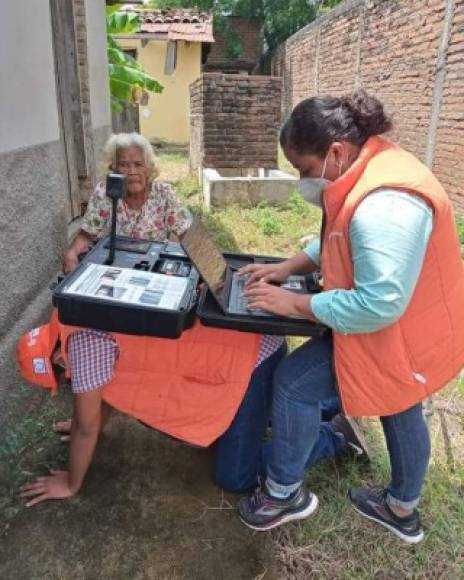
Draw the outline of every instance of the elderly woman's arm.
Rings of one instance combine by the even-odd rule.
[[[101,426],[101,389],[74,395],[74,409],[71,433],[69,471],[62,471],[52,470],[49,476],[38,477],[35,481],[23,486],[21,490],[21,498],[31,498],[25,505],[29,507],[50,499],[63,499],[73,496],[79,491],[93,456]]]
[[[95,240],[96,236],[90,234],[83,230],[80,230],[69,248],[66,252],[63,259],[63,269],[64,273],[68,273],[74,270],[77,266],[79,262],[79,255],[88,251],[93,241]]]
[[[96,187],[89,200],[85,214],[82,221],[81,228],[79,232],[66,252],[63,259],[63,272],[68,273],[75,269],[79,262],[79,255],[88,251],[93,241],[103,233],[111,214],[111,203],[106,196],[105,188],[103,183],[99,183]]]

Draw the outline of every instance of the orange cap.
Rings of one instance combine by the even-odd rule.
[[[50,389],[52,394],[56,394],[58,386],[57,379],[52,364],[52,356],[59,339],[60,330],[57,312],[54,308],[49,323],[33,329],[23,336],[19,341],[17,347],[17,359],[22,377],[30,383]]]

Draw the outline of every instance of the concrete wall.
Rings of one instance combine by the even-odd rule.
[[[0,67],[4,80],[0,94],[0,114],[3,129],[0,133],[0,233],[0,358],[0,401],[16,386],[14,348],[18,335],[37,320],[48,305],[49,299],[44,293],[32,311],[31,306],[57,270],[66,234],[67,177],[60,137],[60,129],[57,104],[49,5],[48,0],[38,0],[32,3],[26,0],[9,0],[1,5],[3,29],[0,35]],[[25,22],[33,22],[35,26],[28,26],[28,35],[24,34]]]
[[[67,226],[70,197],[68,163],[63,142],[60,110],[67,103],[58,104],[50,5],[48,0],[7,0],[2,3],[2,30],[0,36],[0,68],[3,80],[0,92],[0,117],[2,121],[0,136],[0,366],[0,420],[7,411],[9,402],[19,381],[16,373],[15,348],[18,336],[47,317],[51,304],[48,286],[60,267],[61,257],[67,242]],[[108,130],[109,116],[107,93],[97,94],[101,89],[96,88],[88,99],[104,99],[103,103],[91,108],[96,111],[95,135]],[[99,40],[89,52],[89,63],[99,61],[100,84],[106,82],[106,55]],[[93,18],[104,20],[104,1],[98,0],[99,11],[93,8]],[[85,25],[80,38],[85,38]]]
[[[271,72],[284,78],[283,115],[302,99],[317,94],[339,94],[349,92],[359,85],[379,96],[393,116],[395,128],[390,136],[430,165],[450,194],[458,210],[464,212],[464,197],[462,185],[464,181],[464,49],[464,0],[410,0],[406,2],[398,0],[347,0],[329,13],[301,30],[285,42],[274,55]]]
[[[222,168],[277,168],[277,141],[280,122],[280,111],[282,82],[281,78],[262,76],[252,76],[215,73],[206,73],[190,87],[191,126],[190,159],[192,169],[199,167]]]
[[[150,93],[149,101],[146,107],[140,106],[140,132],[149,139],[159,139],[175,143],[188,143],[190,138],[189,115],[189,85],[201,75],[201,43],[189,43],[179,40],[177,51],[177,65],[173,75],[164,75],[167,46],[167,42],[161,41],[150,41],[143,49],[140,40],[118,39],[119,44],[123,47],[137,50],[137,59],[147,73],[159,82],[165,88],[161,94]]]
[[[54,76],[54,64],[51,40],[51,29],[48,0],[37,0],[33,2],[26,0],[6,0],[2,5],[2,11],[0,41],[0,68],[2,77],[0,95],[0,105],[2,129],[0,133],[0,153],[7,152],[16,149],[59,140],[59,123],[56,105],[56,94]]]

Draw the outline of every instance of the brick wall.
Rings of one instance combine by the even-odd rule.
[[[190,144],[190,156],[192,168],[204,167],[219,168],[277,168],[277,140],[280,123],[282,82],[281,78],[262,76],[230,75],[218,73],[205,73],[190,86],[191,135]]]
[[[379,97],[393,116],[394,128],[390,136],[429,165],[447,189],[459,211],[464,213],[464,38],[464,0],[347,0],[329,13],[299,31],[277,50],[272,61],[272,74],[282,76],[284,81],[282,112],[284,116],[303,98],[318,94],[342,94],[361,86]]]
[[[219,71],[235,69],[241,69],[252,70],[258,65],[263,49],[263,41],[261,33],[261,23],[258,21],[252,21],[236,17],[229,17],[228,21],[233,31],[237,33],[240,39],[242,47],[242,51],[237,59],[232,59],[227,56],[225,50],[225,40],[224,33],[219,30],[214,30],[214,35],[215,41],[212,46],[206,63],[203,68],[206,71]]]

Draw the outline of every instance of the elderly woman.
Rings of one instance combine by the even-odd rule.
[[[188,228],[191,222],[191,215],[181,204],[174,190],[170,184],[156,180],[158,173],[157,161],[149,141],[139,133],[122,133],[110,135],[105,147],[106,169],[127,176],[127,193],[125,198],[117,201],[116,233],[124,236],[161,241],[167,240],[171,234],[180,235]],[[79,255],[88,251],[93,241],[110,233],[112,201],[107,197],[104,182],[100,182],[96,187],[89,201],[80,231],[65,254],[63,262],[63,271],[68,273],[75,269],[79,262]],[[76,342],[76,348],[92,347],[92,352],[107,350],[110,339],[108,333],[89,331],[78,335],[71,343],[72,347]],[[71,427],[71,421],[62,421],[53,425],[57,432],[64,433],[63,440],[68,440]],[[100,361],[95,359],[89,361],[90,368],[100,367]],[[104,406],[103,419],[107,418],[107,408]],[[104,345],[98,350],[98,344]]]
[[[106,146],[107,167],[112,171],[127,176],[127,194],[125,198],[118,200],[117,215],[117,234],[126,236],[160,241],[167,240],[171,234],[179,235],[185,231],[190,224],[189,212],[183,208],[173,188],[167,183],[155,180],[158,173],[155,157],[151,146],[146,138],[136,133],[126,134],[122,133],[111,136]],[[63,269],[67,274],[77,266],[80,254],[86,252],[95,239],[109,234],[111,218],[111,201],[106,195],[104,182],[98,184],[89,201],[88,207],[83,219],[82,227],[64,257]]]

